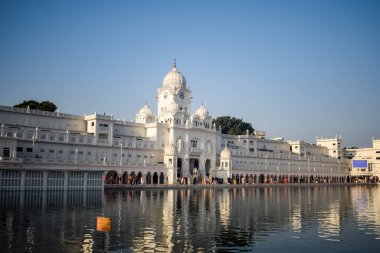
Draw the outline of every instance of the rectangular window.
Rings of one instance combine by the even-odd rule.
[[[91,155],[92,154],[89,150],[89,152],[87,152],[87,155]]]
[[[51,150],[50,148],[49,153],[54,153],[56,151],[52,149]]]
[[[23,151],[23,147],[17,147],[17,152],[22,152]]]
[[[27,138],[29,139],[33,139],[33,135],[34,136],[32,131],[28,131],[27,134]]]
[[[40,152],[43,153],[46,151],[44,149],[40,149]]]
[[[99,139],[104,139],[102,140],[107,139],[108,139],[108,134],[99,134]]]
[[[62,154],[63,152],[63,150],[59,150],[58,153]]]
[[[33,152],[33,148],[26,148],[26,151],[29,152]]]

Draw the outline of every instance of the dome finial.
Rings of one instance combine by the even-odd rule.
[[[176,59],[174,57],[173,64],[173,68],[176,68]]]

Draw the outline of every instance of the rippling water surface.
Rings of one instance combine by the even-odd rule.
[[[206,189],[200,189],[111,191],[25,192],[0,192],[0,252],[281,252],[380,252],[380,186],[365,186],[329,186],[281,187]],[[96,231],[96,216],[111,217],[111,233]]]

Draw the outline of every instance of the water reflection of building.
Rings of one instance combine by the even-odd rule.
[[[117,241],[111,238],[111,244],[129,245],[134,251],[153,250],[163,252],[205,251],[218,248],[239,247],[253,246],[259,241],[264,240],[268,236],[290,230],[297,238],[302,238],[303,233],[312,230],[321,240],[339,240],[342,232],[343,219],[350,214],[355,203],[351,201],[355,188],[318,186],[312,187],[249,188],[190,190],[169,190],[165,191],[151,190],[131,193],[135,196],[125,203],[123,208],[129,211],[121,214],[121,230],[126,236]],[[117,214],[114,207],[115,203],[111,202],[108,210],[111,216]],[[129,241],[125,239],[130,236],[134,239]],[[368,197],[373,200],[374,195]],[[137,207],[135,202],[139,199]],[[359,220],[365,218],[364,214]],[[145,208],[141,211],[138,207]]]
[[[172,241],[173,235],[173,227],[174,217],[173,213],[175,209],[174,206],[175,202],[174,195],[174,191],[168,191],[164,207],[163,208],[163,227],[164,231],[163,233],[166,238],[166,242],[165,243],[168,247],[163,249],[167,250],[167,252],[172,252],[173,245],[174,245]]]
[[[292,208],[291,221],[291,227],[293,231],[293,232],[298,233],[302,232],[301,231],[302,225],[301,208],[300,204],[299,203],[295,203]]]
[[[78,252],[82,245],[89,251],[91,248],[91,233],[96,224],[96,219],[92,220],[87,217],[92,210],[98,210],[101,206],[101,200],[103,193],[100,191],[24,191],[0,191],[0,212],[6,221],[6,233],[0,233],[0,240],[7,243],[8,249],[12,252],[38,252],[48,244],[56,245],[61,251],[72,252]]]
[[[135,251],[175,252],[212,251],[212,249],[228,249],[237,251],[239,247],[255,247],[256,243],[264,241],[272,235],[284,233],[292,238],[302,238],[304,233],[310,231],[323,240],[338,240],[345,231],[344,218],[353,214],[361,230],[372,233],[378,238],[380,234],[379,208],[376,204],[380,193],[376,187],[336,187],[316,186],[314,187],[277,187],[220,189],[142,190],[102,192],[98,191],[82,192],[41,192],[0,192],[1,221],[7,233],[0,233],[0,240],[7,243],[12,250],[17,251],[30,248],[34,253],[39,242],[47,242],[67,251],[116,251],[120,249]],[[112,220],[112,231],[108,236],[96,231],[96,219],[98,215],[110,216]]]
[[[371,233],[375,234],[378,239],[380,239],[380,205],[377,203],[380,203],[380,187],[373,188],[375,187],[357,187],[352,189],[352,200],[354,211],[358,224],[361,229],[371,230]]]
[[[68,208],[85,206],[90,207],[94,206],[95,207],[101,205],[101,199],[102,191],[84,191],[79,191],[19,191],[0,191],[0,208],[4,210],[11,209],[37,209],[41,210],[52,209]]]
[[[322,210],[317,214],[318,224],[318,231],[319,237],[324,239],[326,240],[339,241],[339,235],[341,228],[340,205],[338,201],[335,201],[327,206],[327,209],[323,210]]]
[[[94,242],[92,236],[92,234],[86,234],[85,233],[83,242],[82,247],[82,252],[87,253],[92,253],[93,251],[93,246]]]
[[[226,189],[223,189],[222,193],[218,194],[217,195],[217,207],[219,211],[220,215],[220,219],[221,225],[226,226],[228,226],[230,219],[230,214],[231,216],[230,209],[230,198],[228,192],[230,190]]]

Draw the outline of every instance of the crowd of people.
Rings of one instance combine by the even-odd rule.
[[[228,177],[225,183],[223,178],[213,177],[202,177],[194,176],[192,177],[180,177],[176,180],[178,185],[197,184],[201,184],[206,185],[213,184],[213,185],[226,183],[229,184],[253,184],[256,182],[271,184],[272,183],[310,183],[331,183],[335,183],[329,178],[322,177],[308,178],[294,178],[290,182],[288,177],[281,177],[277,178],[267,177],[258,178],[248,177]],[[144,180],[142,176],[138,176],[130,175],[125,179],[115,174],[104,178],[105,184],[119,184],[140,185],[144,185]],[[375,176],[357,176],[355,177],[347,177],[340,181],[342,183],[380,183],[379,177]],[[146,184],[151,184],[153,180],[147,180]],[[154,181],[158,184],[158,179]]]

